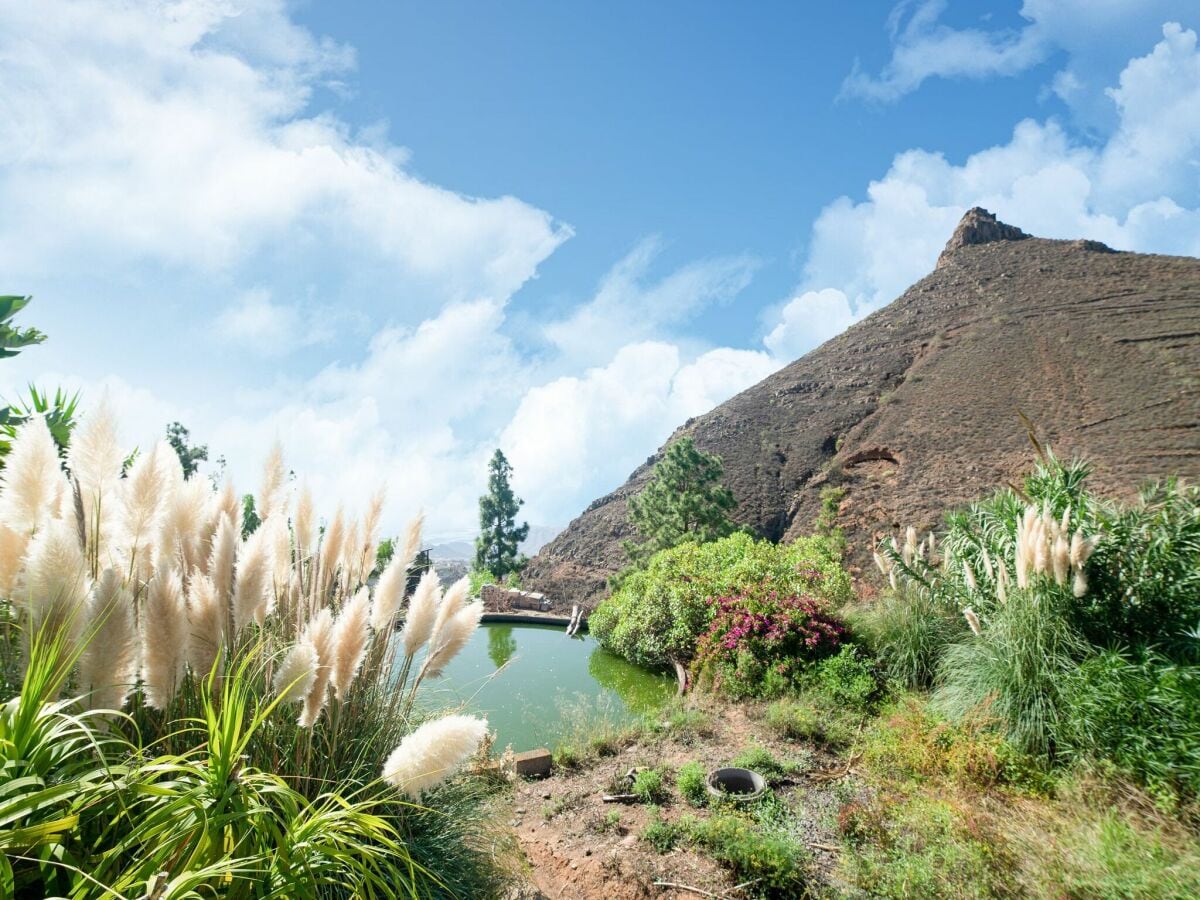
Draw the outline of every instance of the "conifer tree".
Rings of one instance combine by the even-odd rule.
[[[518,551],[520,543],[528,536],[529,524],[516,525],[516,517],[524,501],[516,497],[510,485],[511,466],[502,451],[497,448],[489,464],[488,493],[480,498],[480,534],[476,541],[475,569],[487,571],[500,580],[521,569],[527,560]]]
[[[635,565],[639,565],[655,553],[689,541],[704,543],[729,535],[737,529],[728,514],[736,505],[733,493],[722,485],[723,467],[720,457],[697,450],[691,437],[683,437],[669,446],[661,459],[655,466],[650,480],[644,489],[629,501],[629,518],[639,537],[638,541],[625,541],[624,548]]]

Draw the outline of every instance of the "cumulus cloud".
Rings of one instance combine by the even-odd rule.
[[[979,151],[957,165],[936,151],[910,150],[897,155],[885,176],[871,183],[860,203],[843,196],[825,208],[815,222],[800,297],[787,306],[768,341],[783,342],[806,307],[844,323],[846,310],[834,295],[804,301],[804,293],[832,288],[845,294],[855,320],[886,303],[930,270],[963,211],[979,204],[1034,235],[1056,238],[1092,238],[1122,250],[1200,255],[1200,63],[1196,32],[1168,23],[1150,53],[1128,61],[1108,96],[1117,116],[1113,131],[1100,143],[1078,142],[1059,121],[1020,121],[1008,143]]]
[[[300,263],[318,255],[320,265],[340,269],[366,264],[439,296],[507,295],[531,277],[537,265],[571,233],[545,213],[510,197],[477,200],[421,181],[404,170],[404,150],[356,140],[347,124],[330,115],[305,113],[314,89],[341,75],[353,61],[353,53],[294,26],[280,0],[219,0],[120,5],[88,1],[0,4],[0,123],[0,201],[6,213],[0,228],[0,263],[8,272],[32,270],[68,253],[113,268],[147,260],[209,272],[225,271],[268,254]]]
[[[794,360],[845,330],[867,311],[865,307],[856,312],[851,306],[845,293],[839,289],[826,288],[818,291],[807,291],[789,300],[779,314],[779,321],[764,339],[764,343],[774,356],[784,361]]]
[[[842,96],[890,103],[914,91],[930,78],[981,78],[1016,75],[1052,58],[1062,58],[1063,67],[1051,77],[1049,87],[1091,127],[1107,120],[1103,91],[1111,72],[1144,48],[1162,22],[1193,20],[1197,10],[1192,0],[1024,0],[1019,13],[1025,24],[1017,28],[955,28],[941,21],[948,5],[946,0],[907,0],[897,4],[887,22],[893,55],[877,74],[866,73],[857,62],[842,86]]]
[[[609,364],[588,370],[584,375],[562,377],[528,390],[499,441],[513,463],[517,490],[530,500],[527,512],[537,521],[562,522],[580,511],[576,497],[597,485],[616,486],[687,418],[704,412],[769,374],[779,365],[763,352],[720,349],[710,351],[689,362],[684,360],[678,347],[664,342],[649,341],[627,345],[619,350]]]
[[[575,308],[568,317],[544,326],[545,337],[561,352],[585,365],[607,360],[619,348],[632,341],[660,336],[665,328],[679,325],[705,307],[730,300],[748,285],[758,262],[746,256],[707,259],[686,264],[653,283],[649,278],[650,267],[663,249],[659,238],[647,238],[605,275],[593,299]]]

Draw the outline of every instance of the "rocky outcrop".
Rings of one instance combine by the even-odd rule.
[[[1111,252],[1098,242],[1044,240],[1028,236],[980,209],[965,215],[935,270],[890,305],[768,378],[677,430],[724,459],[727,483],[739,502],[734,518],[773,540],[791,538],[811,530],[825,487],[841,488],[838,521],[850,538],[853,559],[863,564],[875,539],[903,525],[934,526],[944,511],[1022,474],[1034,461],[1021,416],[1027,415],[1058,454],[1083,456],[1095,465],[1094,483],[1104,490],[1128,495],[1143,480],[1169,474],[1200,477],[1200,259]],[[626,563],[620,542],[629,535],[626,500],[643,486],[657,453],[614,492],[597,500],[534,558],[522,576],[525,586],[545,593],[559,606],[577,601],[592,606],[606,591],[607,577]]]

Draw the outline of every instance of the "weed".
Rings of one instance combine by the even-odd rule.
[[[670,773],[666,767],[640,769],[635,775],[631,789],[631,793],[635,794],[640,802],[654,804],[664,802],[668,796],[667,784]]]
[[[696,761],[691,761],[681,766],[676,777],[676,785],[682,797],[692,806],[699,807],[706,805],[708,797],[706,782],[707,775],[702,764]]]
[[[677,823],[667,821],[662,819],[657,808],[652,813],[651,819],[641,833],[641,838],[648,843],[659,853],[666,853],[675,848],[685,834],[685,830]]]

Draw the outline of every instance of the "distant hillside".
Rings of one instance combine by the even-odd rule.
[[[1114,252],[1098,242],[1036,239],[976,208],[965,215],[932,272],[894,302],[765,380],[676,430],[725,460],[726,482],[739,500],[736,518],[771,539],[790,538],[810,530],[825,486],[845,488],[838,519],[860,564],[877,537],[903,525],[934,526],[945,509],[966,501],[1028,469],[1033,458],[1018,411],[1027,415],[1060,456],[1083,455],[1095,465],[1097,487],[1124,493],[1141,481],[1166,474],[1200,476],[1200,263],[1198,259]],[[607,577],[626,563],[619,543],[630,535],[625,501],[643,486],[657,454],[636,470],[625,485],[594,502],[532,560],[525,583],[559,601],[593,604],[604,594]]]
[[[474,538],[465,539],[445,540],[433,544],[428,548],[433,562],[473,560],[475,555]],[[563,531],[561,526],[542,526],[532,525],[527,538],[520,544],[520,551],[528,555],[535,554],[547,543]]]

